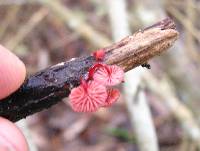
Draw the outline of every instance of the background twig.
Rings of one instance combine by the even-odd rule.
[[[90,41],[95,45],[99,47],[105,46],[111,44],[110,40],[102,34],[99,32],[95,30],[90,26],[83,20],[77,16],[76,17],[75,13],[66,7],[63,6],[59,1],[45,0],[37,0],[39,1],[45,6],[49,8],[51,10],[60,18],[72,29],[79,33],[81,35]]]
[[[141,151],[158,151],[158,145],[156,133],[151,114],[145,93],[144,92],[141,88],[142,83],[141,78],[144,72],[139,68],[138,68],[127,73],[125,77],[125,81],[124,88],[125,94],[126,100],[125,98],[127,108],[129,112],[129,116],[132,124],[132,127],[135,131],[136,135],[136,139],[138,142],[138,146]],[[111,22],[113,34],[115,41],[131,33],[129,28],[128,21],[128,17],[126,7],[126,0],[117,0],[113,1],[108,1],[109,14]]]

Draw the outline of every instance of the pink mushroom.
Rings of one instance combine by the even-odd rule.
[[[91,81],[87,82],[83,80],[81,80],[81,85],[76,88],[72,89],[72,90],[69,96],[71,106],[74,111],[79,112],[94,112],[98,110],[98,108],[104,105],[106,100],[108,96],[106,87],[94,81]]]
[[[119,90],[110,88],[111,89],[106,89],[106,86],[113,86],[123,82],[124,76],[124,70],[116,65],[108,65],[100,63],[96,63],[89,69],[88,74],[86,80],[81,79],[81,85],[76,88],[72,89],[72,90],[69,96],[71,106],[74,111],[79,112],[93,112],[97,111],[100,107],[108,107],[112,105],[120,97],[120,93]],[[97,59],[102,58],[102,54],[104,51],[103,52],[99,50],[94,55]]]
[[[113,86],[118,84],[122,82],[123,82],[124,78],[124,73],[123,69],[116,65],[110,65],[102,64],[101,67],[100,67],[94,72],[93,76],[92,76],[95,81],[103,85],[109,86]]]

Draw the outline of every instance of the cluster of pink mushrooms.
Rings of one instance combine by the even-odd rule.
[[[79,112],[93,112],[97,111],[100,107],[108,107],[112,105],[120,97],[120,93],[118,89],[111,87],[117,85],[124,81],[124,73],[123,69],[116,65],[109,65],[101,63],[100,61],[102,61],[105,55],[105,54],[104,50],[99,50],[95,52],[94,51],[93,55],[96,59],[97,63],[92,66],[88,71],[88,74],[86,79],[81,78],[81,81],[79,86],[75,88],[72,89],[70,95],[69,94],[70,104],[71,106],[74,111]]]

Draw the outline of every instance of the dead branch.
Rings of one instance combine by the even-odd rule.
[[[88,70],[95,62],[94,56],[89,56],[83,57],[64,62],[51,67],[37,73],[27,78],[23,85],[15,92],[11,95],[4,99],[0,101],[0,116],[4,117],[12,121],[16,121],[26,117],[27,116],[42,110],[51,106],[57,103],[63,98],[68,96],[72,88],[78,86],[80,81],[80,77],[82,77],[86,74]],[[178,32],[176,31],[174,22],[168,18],[156,24],[138,32],[131,36],[129,36],[118,42],[110,46],[105,48],[106,54],[104,62],[108,64],[115,64],[120,66],[126,71],[133,69],[135,67],[145,63],[150,59],[164,52],[174,43],[178,36]]]

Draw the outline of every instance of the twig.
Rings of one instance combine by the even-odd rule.
[[[174,45],[173,50],[177,50],[172,53],[169,53],[169,55],[166,55],[165,58],[162,58],[162,67],[168,74],[175,84],[176,90],[179,95],[184,97],[182,98],[183,100],[192,110],[191,111],[196,114],[195,115],[199,116],[200,113],[197,105],[195,105],[197,100],[199,100],[200,96],[199,89],[199,83],[195,81],[199,81],[199,77],[198,75],[200,70],[199,69],[199,65],[194,63],[193,59],[191,62],[191,58],[188,57],[188,53],[186,49],[185,45],[182,40],[180,40]],[[184,17],[180,19],[182,20],[186,20],[186,18]],[[177,55],[180,58],[182,59],[177,59]],[[194,69],[190,67],[195,67],[195,69]],[[155,4],[154,0],[152,3]],[[189,70],[184,70],[187,68]],[[168,6],[165,7],[168,8]],[[161,12],[156,12],[159,13]]]
[[[113,38],[116,42],[125,36],[130,35],[131,32],[130,31],[128,19],[128,14],[126,10],[126,0],[117,0],[113,1],[107,1],[109,16],[110,21],[111,25],[112,32]]]
[[[4,6],[5,5],[23,5],[27,4],[34,3],[37,1],[35,0],[13,0],[15,1],[11,0],[5,0],[7,1],[4,0],[0,0],[0,5]]]
[[[101,33],[95,30],[90,26],[83,20],[82,20],[72,11],[65,6],[60,3],[59,1],[51,0],[37,0],[40,2],[45,6],[49,8],[50,10],[54,12],[55,16],[56,15],[66,23],[70,28],[74,30],[82,36],[86,38],[87,40],[91,41],[94,45],[99,47],[106,46],[112,43],[111,42],[109,39],[108,39]]]
[[[194,25],[190,23],[190,19],[189,21],[186,17],[173,7],[169,6],[170,7],[167,7],[168,12],[174,16],[189,32],[200,42],[200,33],[198,29],[195,28],[197,27],[192,26]]]
[[[198,83],[193,82],[198,80],[197,79],[195,75],[198,75],[196,70],[189,70],[190,74],[188,74],[188,69],[186,72],[185,68],[190,68],[191,66],[191,60],[189,60],[187,55],[184,50],[184,45],[181,41],[177,41],[177,42],[174,46],[173,50],[177,50],[172,53],[168,55],[167,55],[163,58],[161,58],[163,63],[162,64],[163,70],[165,70],[173,80],[176,84],[175,83],[176,90],[180,96],[184,96],[183,99],[187,104],[189,99],[191,103],[191,100],[198,100],[200,95],[199,94],[199,87]],[[144,6],[145,4],[148,11],[150,7],[152,11],[149,13],[152,14],[152,12],[155,16],[161,14],[166,15],[163,9],[158,9],[154,7],[155,5],[159,4],[159,0],[153,1],[155,0],[148,0],[148,5],[146,2],[147,0],[146,0],[144,4],[144,1],[141,2]],[[193,105],[193,110],[190,111],[193,112],[197,112],[198,110],[199,109],[195,110],[194,106]],[[160,5],[158,7],[158,8],[162,8],[164,6]],[[178,55],[181,59],[176,59]],[[146,22],[142,21],[144,22],[142,23],[146,25]],[[185,18],[180,19],[185,21]],[[172,2],[178,2],[176,1],[169,1]],[[160,17],[156,17],[156,19],[158,18]],[[139,18],[141,17],[142,19],[141,15]],[[165,1],[168,2],[167,0]]]
[[[135,98],[128,98],[129,100],[128,105],[130,105],[132,110],[129,110],[129,111],[132,115],[134,119],[133,123],[135,128],[135,132],[137,137],[138,145],[139,149],[143,151],[158,151],[158,142],[155,130],[155,127],[154,127],[151,113],[149,105],[147,101],[147,97],[146,97],[143,89],[139,83],[137,89],[134,93],[129,90],[128,92],[127,90],[128,97],[135,95]],[[126,90],[129,88],[129,89],[133,88],[133,86],[131,87],[129,86]]]
[[[16,121],[21,119],[27,116],[49,107],[58,102],[63,98],[68,96],[72,88],[78,86],[80,81],[80,77],[84,76],[87,72],[88,68],[92,66],[95,62],[94,56],[87,56],[58,64],[29,77],[19,89],[10,96],[0,101],[0,116],[7,118],[12,121]],[[178,32],[175,30],[173,21],[168,18],[143,31],[137,33],[131,36],[129,36],[120,41],[110,46],[105,48],[106,55],[104,61],[107,64],[115,64],[120,66],[126,71],[130,70],[135,67],[144,63],[155,56],[163,52],[168,48],[174,43],[178,36]]]
[[[125,77],[125,81],[126,81],[124,85],[125,94],[126,100],[125,98],[127,108],[129,113],[130,120],[132,124],[132,126],[135,131],[136,137],[138,144],[138,148],[142,151],[158,151],[158,143],[156,135],[155,129],[152,118],[146,95],[145,96],[144,90],[140,88],[142,83],[141,78],[144,72],[139,67],[138,69],[130,71]],[[114,1],[108,1],[108,5],[110,18],[113,31],[113,36],[115,40],[121,39],[120,38],[125,35],[128,35],[130,32],[128,24],[128,17],[126,7],[126,1],[124,0],[116,0]]]
[[[28,34],[35,28],[38,24],[39,23],[45,18],[43,17],[46,17],[48,13],[47,9],[43,8],[40,9],[40,10],[32,15],[30,19],[26,24],[22,26],[16,35],[16,36],[13,37],[12,40],[9,41],[5,44],[7,48],[10,48],[8,49],[13,50],[27,35]]]
[[[194,37],[188,29],[187,27],[186,30],[186,49],[185,49],[189,57],[191,57],[191,59],[198,63],[199,63],[200,59],[200,55],[196,47],[196,45]],[[191,28],[191,26],[196,27],[194,26],[195,20],[195,14],[196,16],[195,8],[193,7],[195,2],[193,1],[195,0],[188,0],[187,3],[186,15],[188,19],[187,23]]]
[[[16,17],[19,10],[20,10],[20,6],[12,6],[6,15],[6,16],[4,20],[1,24],[0,33],[0,39],[2,39],[2,38],[6,32],[8,28],[9,24],[12,24]],[[13,11],[10,11],[11,10]]]
[[[191,139],[198,144],[198,147],[200,147],[199,142],[200,144],[200,130],[198,124],[197,124],[193,115],[191,111],[179,100],[178,99],[172,90],[171,85],[172,85],[169,80],[165,76],[160,82],[149,73],[145,78],[147,85],[153,92],[162,97],[164,102],[175,116],[179,121],[181,124],[183,129],[188,135],[190,139]],[[159,90],[158,88],[159,86]]]

